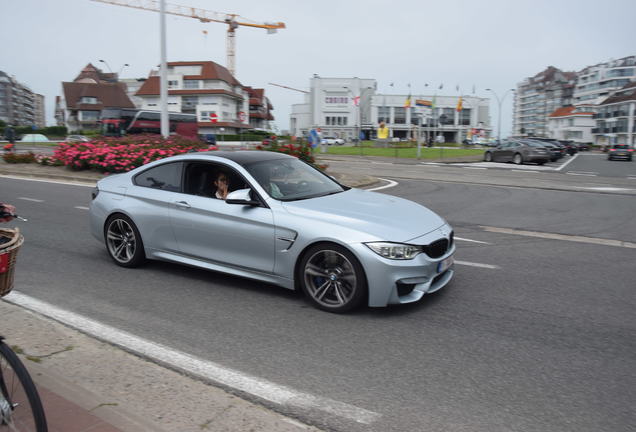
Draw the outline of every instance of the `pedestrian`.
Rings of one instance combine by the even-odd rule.
[[[4,146],[4,150],[10,152],[14,150],[15,146],[15,131],[11,125],[8,125],[5,129],[4,133],[5,137],[9,142],[9,143]]]

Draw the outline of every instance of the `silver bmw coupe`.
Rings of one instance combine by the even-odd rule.
[[[266,151],[214,151],[179,155],[156,161],[123,174],[113,175],[98,181],[90,207],[90,222],[93,235],[104,245],[117,266],[137,267],[147,259],[165,260],[272,283],[290,289],[301,289],[316,307],[331,312],[346,312],[364,303],[372,307],[414,302],[448,284],[454,274],[453,257],[455,250],[452,228],[444,219],[425,207],[405,199],[344,186],[322,172],[292,156]]]

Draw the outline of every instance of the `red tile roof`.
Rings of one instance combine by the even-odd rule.
[[[574,112],[576,108],[577,107],[571,106],[567,106],[569,107],[562,107],[557,109],[552,113],[548,116],[551,117],[564,117],[576,115],[581,115],[590,116],[595,114],[592,112]]]
[[[135,108],[135,106],[128,97],[120,83],[103,83],[99,84],[70,82],[62,82],[63,87],[64,97],[67,108],[72,109],[78,109],[94,111],[98,111],[106,107],[121,108]],[[98,104],[80,104],[81,97],[96,97]]]
[[[242,95],[223,89],[175,89],[173,90],[168,90],[168,95],[185,95],[208,94],[223,94],[240,99],[244,99]],[[156,76],[150,76],[144,83],[136,93],[137,96],[144,95],[160,95],[160,77]]]

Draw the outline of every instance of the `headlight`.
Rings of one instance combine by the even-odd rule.
[[[421,247],[413,245],[385,242],[373,242],[364,244],[379,255],[385,258],[399,260],[405,260],[412,259],[420,253],[422,252]]]

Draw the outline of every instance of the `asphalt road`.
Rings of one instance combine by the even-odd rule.
[[[0,178],[2,200],[15,203],[29,222],[19,224],[27,239],[19,258],[16,288],[26,294],[193,355],[302,391],[377,413],[379,419],[368,425],[310,408],[291,413],[306,421],[336,431],[628,431],[636,425],[633,405],[636,398],[636,296],[634,292],[636,249],[598,243],[609,239],[636,242],[636,200],[632,195],[584,192],[575,185],[587,185],[587,178],[560,174],[547,182],[566,185],[558,190],[531,187],[532,174],[510,173],[524,177],[524,187],[473,185],[460,181],[493,173],[449,168],[452,182],[400,178],[398,186],[382,191],[418,201],[440,213],[456,228],[458,243],[456,279],[445,289],[413,305],[380,309],[364,309],[348,315],[333,315],[316,310],[296,294],[274,286],[172,264],[154,262],[135,270],[118,268],[109,259],[103,246],[90,236],[86,217],[90,188]],[[545,233],[544,238],[494,232],[483,226]]]

